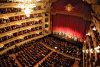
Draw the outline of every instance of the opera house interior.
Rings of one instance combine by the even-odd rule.
[[[0,0],[0,67],[100,67],[100,0]]]

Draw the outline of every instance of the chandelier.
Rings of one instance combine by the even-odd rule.
[[[36,7],[36,4],[35,3],[40,1],[42,0],[37,0],[34,2],[31,0],[18,0],[19,4],[18,3],[18,8],[21,8],[22,9],[22,13],[23,11],[27,17],[30,17],[30,15],[33,10],[32,9]]]

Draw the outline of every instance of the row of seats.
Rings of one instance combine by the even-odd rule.
[[[19,46],[15,46],[15,48],[11,50],[8,51],[2,55],[0,55],[0,67],[21,67],[19,66],[18,65],[15,61],[16,61],[13,57],[9,56],[11,54],[18,53],[18,52],[27,48],[31,46],[33,45],[31,44],[35,41],[31,41],[33,42],[29,42],[25,43],[22,45],[18,47]]]
[[[32,67],[40,61],[48,54],[52,51],[43,46],[41,43],[41,39],[39,39],[35,41],[35,40],[23,44],[24,45],[18,46],[16,45],[15,48],[9,51],[6,53],[6,56],[7,58],[6,59],[4,55],[0,56],[0,59],[2,59],[3,58],[3,62],[0,62],[1,67],[20,67],[20,66],[18,66],[18,64],[15,61],[18,60],[18,62],[21,64],[22,67]],[[75,61],[74,59],[71,59],[72,58],[64,57],[63,55],[57,54],[56,52],[53,52],[50,56],[45,59],[42,63],[38,65],[38,67],[71,67]],[[14,59],[9,57],[9,54],[15,54],[16,57],[16,59]],[[5,66],[2,65],[3,62],[4,62],[4,64]],[[10,58],[10,59],[7,59],[7,58]],[[4,59],[6,60],[5,62]],[[12,59],[11,61],[10,59]],[[6,61],[8,61],[6,62]],[[51,43],[52,43],[52,42]],[[13,60],[13,61],[12,60]]]
[[[37,42],[36,44],[30,43],[34,45],[29,46],[31,47],[26,48],[21,51],[17,53],[16,52],[17,59],[21,64],[23,67],[27,67],[25,66],[30,67],[32,67],[38,62],[44,58],[50,51],[50,50],[41,45],[41,44]],[[28,43],[27,45],[29,45]]]
[[[17,12],[21,12],[21,8],[0,8],[0,14],[12,13]]]
[[[25,34],[39,30],[42,30],[42,26],[37,26],[39,27],[36,27],[29,29],[24,30],[10,34],[6,36],[0,38],[0,42],[2,42],[12,38],[15,37]]]
[[[70,55],[74,57],[80,57],[82,53],[82,50],[73,44],[69,42],[65,41],[62,40],[54,37],[48,36],[40,40],[41,41],[45,44],[63,53],[69,54]]]
[[[34,34],[27,36],[26,36],[23,38],[18,39],[8,43],[4,45],[0,51],[6,49],[11,46],[21,42],[29,39],[35,37],[42,35],[42,32],[39,32],[39,34]]]
[[[11,38],[21,35],[28,33],[33,32],[37,30],[41,30],[42,28],[42,26],[37,26],[39,27],[35,27],[30,29],[23,30],[18,32],[16,32],[12,34],[7,35],[9,36],[5,36],[0,38],[0,42],[4,41]]]
[[[74,59],[71,59],[63,56],[54,52],[55,53],[51,53],[53,54],[51,55],[44,61],[43,62],[43,63],[38,66],[41,67],[71,67],[75,61]]]
[[[30,47],[32,44],[33,42],[35,44],[34,40],[27,42],[19,46],[15,45],[15,48],[12,49],[6,52],[6,54],[10,55],[8,54],[14,54],[19,52],[20,51],[25,49],[26,48]]]
[[[40,20],[38,21],[33,21],[24,23],[20,23],[15,25],[9,26],[2,28],[0,28],[0,34],[13,30],[18,29],[24,27],[33,25],[37,24],[41,24],[43,22]]]
[[[0,8],[0,14],[12,13],[21,12],[22,11],[21,8]],[[32,9],[34,10],[40,10],[44,9],[40,6],[37,6]]]
[[[0,18],[0,24],[2,24],[12,22],[20,20],[23,20],[31,18],[41,17],[43,15],[40,13],[36,13],[34,14],[30,14],[30,17],[26,17],[26,15],[13,16],[11,17]]]
[[[0,3],[19,3],[20,1],[20,3],[25,1],[15,0],[0,0]],[[41,2],[45,1],[43,0],[37,0],[35,1]]]
[[[9,55],[4,55],[1,57],[0,55],[0,67],[20,67],[18,65],[12,57],[9,57]]]

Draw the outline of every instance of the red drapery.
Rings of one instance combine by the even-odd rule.
[[[52,19],[53,31],[58,32],[62,32],[66,34],[68,36],[72,37],[76,37],[80,39],[84,39],[84,37],[87,27],[88,29],[89,23],[86,22],[86,21],[79,17],[72,16],[66,15],[58,14],[53,16],[52,15]]]

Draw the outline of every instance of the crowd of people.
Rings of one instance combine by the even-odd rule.
[[[51,36],[47,36],[47,37],[41,39],[40,41],[46,45],[47,45],[63,53],[68,54],[75,57],[80,57],[82,53],[82,49],[77,46],[76,46],[73,44],[69,42],[65,41],[61,39],[59,39],[55,37]]]
[[[9,57],[9,55],[2,55],[4,56],[0,56],[0,67],[20,67],[18,65],[12,57]]]
[[[40,19],[39,21],[34,21],[23,23],[16,23],[16,25],[9,26],[2,28],[0,28],[0,34],[10,31],[14,30],[19,28],[26,27],[38,24],[41,24],[42,23]],[[27,29],[28,29],[28,28],[27,27]]]
[[[16,52],[16,57],[19,62],[20,62],[23,67],[29,66],[27,67],[32,67],[46,56],[46,55],[51,51],[39,43],[37,43],[30,46],[31,47],[26,48],[21,51],[20,50],[17,54]]]
[[[38,66],[40,67],[71,67],[75,61],[74,59],[71,59],[63,56],[54,52],[55,53],[51,53],[53,54],[49,56],[43,63]]]
[[[17,39],[6,44],[1,48],[0,47],[0,51],[1,51],[11,46],[21,42],[29,39],[35,37],[42,35],[42,32],[37,33],[33,34],[23,37],[24,38],[21,38]]]
[[[9,36],[5,36],[0,38],[0,42],[2,42],[9,39],[16,37],[20,35],[26,34],[32,32],[36,31],[37,30],[41,30],[43,28],[41,26],[37,26],[39,27],[35,27],[30,29],[23,30],[18,32],[16,32],[12,34],[7,35]]]
[[[0,18],[0,24],[3,24],[12,22],[13,24],[14,21],[18,21],[27,19],[27,20],[31,18],[41,17],[42,16],[41,13],[38,13],[34,14],[30,14],[30,17],[26,17],[26,15],[15,16],[4,18]],[[18,8],[15,10],[20,10]],[[12,9],[13,9],[13,8],[12,7]],[[0,8],[0,10],[1,10],[1,9]]]
[[[18,64],[14,61],[17,60],[20,64],[22,67],[32,67],[38,63],[39,61],[43,60],[44,57],[45,59],[42,63],[38,64],[38,67],[71,67],[75,61],[76,60],[68,57],[66,57],[64,56],[55,52],[54,52],[49,56],[46,58],[45,58],[52,50],[49,49],[44,46],[43,43],[50,47],[54,48],[54,49],[66,54],[68,54],[72,56],[79,57],[81,53],[78,54],[78,53],[80,50],[79,48],[66,41],[53,37],[50,35],[51,36],[47,36],[43,38],[36,40],[31,41],[23,44],[24,45],[18,46],[16,45],[14,49],[11,50],[6,53],[6,59],[4,55],[2,55],[0,56],[0,60],[3,60],[1,61],[3,62],[0,61],[0,67],[6,67],[6,66],[13,67],[18,67],[19,64]],[[15,54],[16,58],[17,59],[14,59],[11,57],[9,57],[9,54]],[[3,65],[4,63],[4,66]]]

